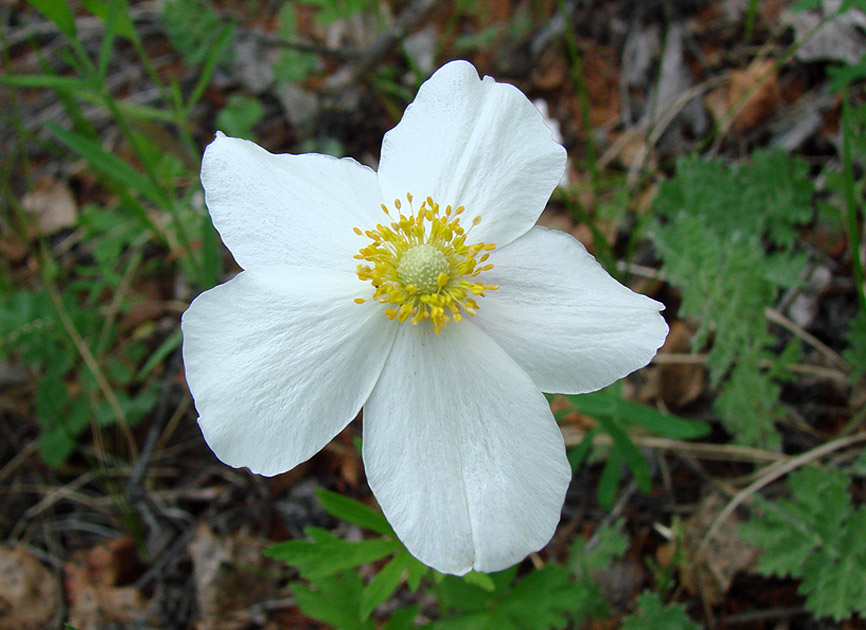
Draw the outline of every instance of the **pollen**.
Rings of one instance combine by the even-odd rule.
[[[443,209],[428,196],[415,210],[412,195],[407,193],[408,214],[400,213],[407,208],[399,198],[393,202],[393,211],[383,204],[382,209],[390,221],[386,224],[379,224],[373,229],[364,231],[354,227],[355,234],[368,237],[373,242],[362,248],[354,258],[364,262],[357,265],[357,275],[361,280],[370,282],[374,288],[372,299],[386,305],[384,313],[389,319],[416,324],[429,320],[437,334],[451,321],[460,321],[464,315],[473,316],[479,307],[477,300],[498,287],[475,279],[494,265],[486,262],[495,245],[481,242],[467,245],[469,231],[480,222],[480,216],[474,219],[467,230],[459,223],[465,210],[462,205],[454,209],[449,205]],[[365,299],[359,298],[354,302],[365,303]]]

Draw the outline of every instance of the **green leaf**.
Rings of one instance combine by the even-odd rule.
[[[228,59],[227,49],[217,43],[225,33],[223,20],[209,3],[197,2],[193,0],[169,0],[162,5],[162,16],[166,32],[172,44],[182,55],[188,66],[196,67],[210,61],[216,64]]]
[[[592,427],[584,436],[580,443],[575,447],[569,450],[567,454],[567,458],[574,474],[579,469],[590,453],[594,438],[598,431],[598,427]]]
[[[811,220],[814,187],[805,162],[777,150],[756,152],[749,163],[731,167],[720,160],[706,161],[696,156],[679,160],[675,176],[661,185],[654,206],[656,218],[652,231],[657,250],[664,261],[663,272],[682,293],[681,314],[696,319],[699,325],[692,344],[699,350],[709,345],[707,362],[711,384],[721,388],[717,411],[737,442],[769,448],[779,443],[779,435],[772,423],[780,408],[768,399],[777,398],[778,390],[769,392],[765,385],[778,377],[768,374],[757,383],[745,380],[767,371],[761,364],[777,344],[765,316],[765,309],[774,304],[780,289],[796,286],[808,261],[804,255],[794,251],[798,226]],[[729,385],[739,392],[761,390],[761,397],[724,393]],[[742,431],[745,422],[753,429]]]
[[[601,416],[640,426],[658,435],[676,439],[695,439],[709,434],[710,428],[706,423],[682,418],[662,412],[642,404],[622,398],[620,394],[610,388],[601,391],[585,394],[564,396],[578,412],[597,418]]]
[[[412,606],[404,607],[394,611],[382,630],[412,630],[416,627],[414,623],[421,609],[417,604]]]
[[[866,506],[862,506],[855,512],[847,488],[850,480],[840,470],[811,467],[792,473],[787,480],[792,497],[762,504],[764,515],[742,523],[740,530],[741,537],[763,549],[757,568],[762,574],[803,579],[798,590],[806,597],[806,608],[818,616],[830,616],[838,622],[856,613],[866,614],[866,535]]]
[[[596,533],[597,543],[593,549],[587,550],[582,539],[576,538],[572,546],[570,554],[573,566],[580,569],[577,574],[587,577],[593,572],[600,570],[609,565],[614,559],[623,557],[629,545],[628,537],[623,533],[624,520],[620,519],[613,524],[601,526]]]
[[[612,506],[619,488],[623,459],[619,451],[613,450],[607,460],[597,486],[596,491],[597,500],[601,506],[606,509]]]
[[[0,76],[0,84],[4,84],[18,87],[31,88],[48,88],[58,90],[63,90],[77,92],[85,91],[89,89],[88,84],[83,80],[77,77],[73,77],[54,75],[7,75],[5,76]]]
[[[298,606],[307,616],[331,625],[340,630],[374,630],[375,626],[369,621],[361,620],[360,609],[363,584],[359,576],[354,571],[345,571],[338,575],[326,576],[313,580],[310,587],[297,583],[292,584],[292,591]]]
[[[595,607],[598,602],[587,599],[588,590],[571,580],[568,570],[561,566],[547,565],[541,569],[532,571],[514,584],[514,570],[491,575],[499,583],[495,592],[489,592],[479,587],[450,576],[443,581],[440,602],[454,613],[433,626],[440,630],[475,630],[481,628],[495,630],[506,628],[518,630],[543,630],[566,627],[569,617],[588,607]]]
[[[631,470],[641,491],[648,492],[651,487],[651,476],[646,459],[642,453],[623,430],[612,420],[604,416],[598,416],[597,420],[604,431],[610,435],[613,441],[613,446]]]
[[[377,574],[364,589],[361,602],[360,611],[361,619],[367,619],[374,610],[388,599],[399,586],[403,579],[404,574],[408,572],[410,563],[415,561],[408,551],[403,550],[388,562]]]
[[[73,400],[69,398],[66,384],[55,375],[47,375],[40,381],[36,396],[36,411],[41,429],[39,439],[40,456],[47,465],[55,467],[65,462],[75,449],[78,436],[89,426],[91,415],[86,401],[82,398]]]
[[[258,99],[252,98],[239,94],[234,94],[229,97],[226,107],[217,114],[216,123],[217,128],[230,136],[250,139],[254,138],[253,130],[265,113],[264,107]]]
[[[185,106],[187,112],[191,112],[202,96],[210,82],[219,62],[233,41],[235,30],[234,24],[228,24],[223,26],[217,34],[214,43],[208,50],[208,55],[200,72],[198,80]]]
[[[221,258],[216,230],[208,213],[202,213],[201,218],[202,262],[202,289],[206,290],[216,285],[222,272],[222,267]]]
[[[71,40],[76,40],[76,26],[74,16],[65,0],[29,0],[30,4],[56,25],[59,30]]]
[[[624,620],[622,626],[622,630],[701,630],[701,626],[689,618],[685,611],[685,607],[681,604],[673,603],[665,606],[657,593],[646,591],[637,597],[638,611]]]
[[[313,579],[331,575],[348,568],[377,561],[401,549],[402,545],[397,540],[367,540],[356,542],[350,542],[335,537],[326,530],[310,527],[304,531],[313,541],[292,540],[276,544],[265,551],[267,556],[298,568],[303,577]]]
[[[849,347],[843,352],[843,358],[852,366],[854,378],[866,373],[866,312],[860,311],[857,315],[851,322],[848,337],[848,343]]]
[[[383,535],[396,537],[393,530],[381,512],[373,509],[361,502],[323,488],[317,488],[315,493],[322,507],[329,513],[338,518]]]
[[[174,351],[181,345],[182,339],[182,335],[180,329],[178,329],[165,339],[149,358],[136,375],[136,380],[143,380]]]
[[[109,20],[115,20],[115,25],[116,33],[125,38],[131,40],[135,38],[134,24],[129,13],[129,6],[127,0],[122,0],[116,8],[116,15],[111,15],[112,8],[110,4],[113,0],[107,3],[102,0],[81,0],[81,2],[90,13],[99,18],[108,25]]]
[[[488,574],[476,571],[472,571],[462,576],[465,583],[477,586],[488,592],[492,592],[496,590],[496,585],[492,578]]]

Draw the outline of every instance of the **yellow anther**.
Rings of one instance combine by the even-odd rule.
[[[494,251],[495,245],[483,243],[466,244],[467,232],[460,224],[459,216],[466,210],[463,206],[444,205],[444,209],[429,196],[416,209],[413,205],[414,196],[408,192],[405,197],[411,210],[407,215],[401,214],[402,202],[397,198],[392,206],[398,211],[393,214],[383,203],[382,208],[391,222],[366,231],[353,227],[354,234],[365,235],[372,241],[354,257],[370,264],[358,264],[355,271],[359,279],[370,282],[374,288],[372,299],[388,306],[383,312],[388,319],[417,324],[429,319],[436,334],[444,329],[449,321],[462,321],[464,313],[473,316],[479,305],[472,296],[484,296],[484,292],[497,289],[497,285],[486,285],[471,279],[492,268],[492,264],[480,265],[489,259],[488,252],[478,258],[479,253]],[[474,217],[472,226],[477,225],[482,218]],[[355,302],[362,305],[366,300],[358,297]]]

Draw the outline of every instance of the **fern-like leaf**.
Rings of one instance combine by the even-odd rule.
[[[849,480],[842,471],[807,468],[790,475],[788,483],[792,498],[765,503],[764,516],[742,523],[741,536],[764,550],[757,567],[762,574],[803,579],[798,590],[806,597],[805,607],[818,616],[828,616],[838,621],[850,617],[854,612],[866,615],[866,505],[854,510],[847,489]]]

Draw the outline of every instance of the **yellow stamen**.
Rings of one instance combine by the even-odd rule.
[[[416,212],[413,206],[413,196],[407,192],[406,197],[411,212],[407,216],[399,212],[402,208],[401,199],[394,200],[395,217],[383,203],[382,208],[391,221],[388,225],[377,225],[374,230],[352,229],[356,234],[367,236],[373,242],[362,249],[354,258],[369,264],[358,264],[356,270],[359,279],[370,282],[374,288],[372,299],[389,306],[383,312],[388,319],[416,324],[429,319],[436,333],[440,332],[449,321],[461,321],[464,313],[473,316],[479,307],[474,297],[484,297],[484,292],[498,289],[498,285],[487,285],[474,279],[481,273],[492,269],[492,264],[484,264],[495,247],[492,243],[465,244],[470,230],[482,220],[476,215],[467,231],[459,223],[465,207],[446,205],[444,211],[428,195]],[[366,301],[358,297],[355,302],[360,304]]]

